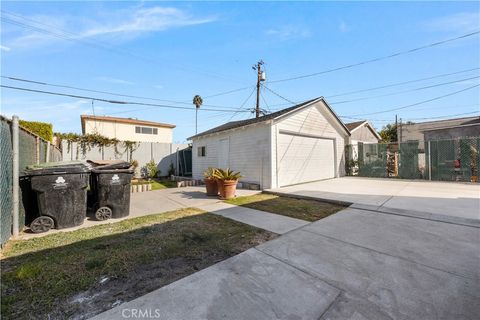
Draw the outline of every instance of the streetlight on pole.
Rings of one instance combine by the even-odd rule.
[[[203,103],[203,100],[200,95],[195,95],[193,99],[193,103],[196,107],[196,115],[195,130],[195,134],[199,133],[198,132],[198,111],[200,107]]]

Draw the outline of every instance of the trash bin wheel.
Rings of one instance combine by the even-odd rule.
[[[99,207],[101,208],[97,209],[95,215],[96,219],[101,221],[110,219],[112,216],[112,210],[108,207]]]
[[[31,231],[35,233],[41,233],[49,231],[50,229],[54,227],[54,221],[51,217],[45,216],[40,216],[33,220],[30,226]]]

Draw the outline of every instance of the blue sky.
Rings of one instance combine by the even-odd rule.
[[[94,102],[96,115],[113,115],[175,124],[174,141],[181,142],[194,133],[195,113],[191,100],[196,93],[204,97],[204,109],[237,110],[251,93],[257,77],[251,66],[260,59],[264,59],[267,76],[266,86],[290,101],[298,102],[324,95],[339,115],[370,119],[378,129],[397,115],[405,120],[431,118],[479,111],[480,92],[479,87],[427,103],[391,112],[363,115],[412,104],[461,90],[479,84],[480,52],[480,36],[476,35],[410,54],[307,78],[275,83],[275,80],[309,74],[395,53],[480,30],[479,2],[173,2],[2,2],[1,45],[1,75],[44,82],[173,101],[169,102],[122,97],[1,79],[3,85],[15,86],[116,100],[124,100],[189,107],[191,110],[159,108]],[[56,132],[80,132],[80,114],[92,114],[91,101],[77,98],[60,97],[17,91],[1,88],[1,113],[8,116],[17,114],[23,119],[51,122]],[[245,109],[254,107],[255,102],[253,94],[239,113],[201,110],[199,114],[199,132],[231,120],[245,119],[254,116]],[[473,70],[399,86],[328,98],[337,94],[467,70]],[[290,106],[289,102],[264,89],[262,107],[271,111]],[[212,98],[208,96],[243,87],[250,88]],[[433,85],[440,86],[416,90]]]

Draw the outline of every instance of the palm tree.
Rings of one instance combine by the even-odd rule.
[[[196,107],[196,130],[195,132],[197,135],[198,131],[198,111],[200,107],[203,103],[203,101],[200,95],[195,95],[193,99],[193,103]]]

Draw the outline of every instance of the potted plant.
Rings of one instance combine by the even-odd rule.
[[[218,185],[219,198],[223,199],[230,199],[235,197],[236,187],[239,179],[242,177],[239,172],[234,172],[228,168],[226,169],[217,169],[213,176],[217,179]]]
[[[218,194],[218,189],[217,180],[215,176],[216,170],[217,169],[213,168],[210,167],[203,173],[204,177],[204,182],[206,186],[206,191],[208,196],[217,196]]]

